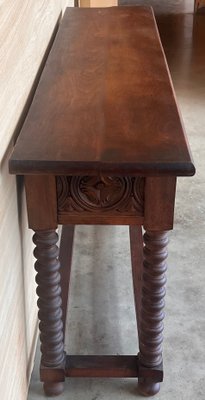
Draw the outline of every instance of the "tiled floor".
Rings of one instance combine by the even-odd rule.
[[[145,5],[152,6],[156,14],[166,14],[175,13],[173,14],[180,13],[192,13],[194,9],[194,0],[118,0],[118,4],[121,5]]]
[[[173,79],[179,104],[198,173],[192,178],[180,178],[177,193],[175,224],[175,229],[170,236],[169,255],[168,288],[167,286],[164,356],[165,380],[161,387],[161,391],[154,399],[159,400],[204,400],[205,368],[205,313],[204,309],[205,299],[205,270],[204,266],[205,248],[205,123],[205,16],[199,16],[164,13],[158,16],[158,25]],[[136,328],[132,292],[128,232],[126,227],[91,227],[78,227],[76,235],[68,325],[68,347],[70,353],[87,354],[99,353],[104,354],[133,354],[137,351]],[[107,380],[103,379],[71,379],[66,381],[66,391],[57,399],[84,400],[129,400],[140,397],[137,393],[137,381],[130,379]],[[38,375],[39,353],[38,350],[34,371],[31,382],[28,400],[45,400]],[[171,3],[167,7],[168,12],[174,6],[176,10],[189,10],[191,2],[173,1],[161,3]]]

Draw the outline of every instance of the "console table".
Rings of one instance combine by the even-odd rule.
[[[33,238],[35,245],[34,254],[37,260],[35,264],[40,325],[39,323],[42,356],[40,372],[46,395],[55,395],[62,392],[64,377],[138,377],[140,392],[145,395],[152,395],[158,392],[163,377],[162,362],[162,339],[164,308],[166,260],[168,239],[167,232],[173,228],[173,220],[176,180],[177,176],[192,176],[195,171],[176,104],[174,92],[152,10],[148,7],[116,7],[99,9],[88,9],[68,8],[65,13],[36,91],[29,111],[10,160],[10,173],[24,175],[28,210],[29,227],[35,231]],[[95,356],[66,355],[64,351],[64,335],[73,239],[74,224],[124,224],[130,226],[131,255],[139,342],[139,355]],[[56,230],[59,223],[63,225],[60,250],[57,245],[58,237]],[[142,225],[146,233],[142,237]]]

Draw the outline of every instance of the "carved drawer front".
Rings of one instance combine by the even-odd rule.
[[[56,176],[57,192],[58,223],[63,224],[134,224],[143,222],[144,208],[144,178],[140,177],[92,176]]]

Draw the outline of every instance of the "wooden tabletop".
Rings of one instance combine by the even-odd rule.
[[[194,167],[191,159],[176,103],[173,89],[152,11],[149,7],[135,7],[131,6],[96,9],[67,8],[53,46],[47,61],[31,106],[10,161],[10,172],[17,174],[86,174],[96,175],[96,173],[114,174],[173,175],[194,175]]]

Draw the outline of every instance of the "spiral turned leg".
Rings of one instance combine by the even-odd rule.
[[[59,250],[56,244],[58,240],[58,235],[53,229],[48,231],[36,231],[33,237],[33,241],[36,246],[34,251],[34,255],[37,260],[35,264],[35,268],[37,272],[36,281],[38,285],[37,289],[39,313],[38,314],[40,322],[39,325],[42,357],[41,362],[42,367],[51,367],[53,368],[62,367],[65,357],[64,351],[63,334],[62,312],[61,305],[62,304],[61,297],[60,275],[59,271],[60,265],[58,257],[59,255]],[[46,394],[50,396],[62,393],[64,385],[63,382],[56,382],[44,382],[44,390]]]
[[[167,267],[166,263],[168,238],[166,231],[158,232],[147,231],[144,236],[144,254],[143,271],[142,294],[140,325],[139,342],[140,351],[139,356],[140,364],[149,368],[157,368],[162,362],[163,323],[164,315],[164,302],[166,278],[165,274]],[[140,378],[138,383],[138,387],[141,394],[148,396],[156,394],[160,389],[160,384],[151,380]]]

